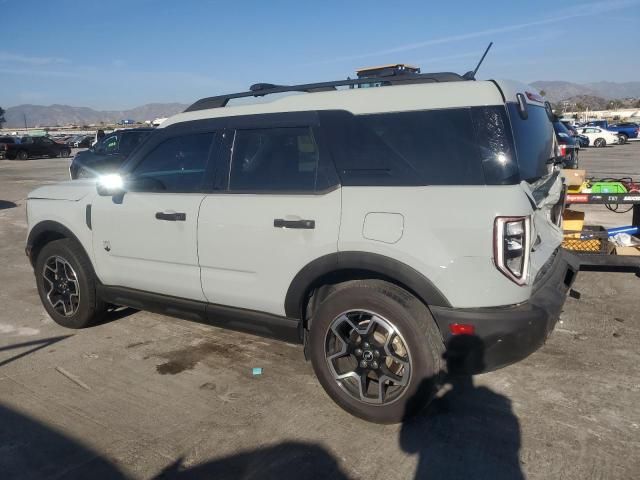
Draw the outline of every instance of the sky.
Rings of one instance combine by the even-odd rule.
[[[245,90],[255,82],[289,84],[340,79],[352,76],[358,67],[391,63],[410,63],[421,67],[423,72],[450,71],[461,73],[473,69],[490,40],[495,43],[479,72],[478,78],[507,78],[529,82],[537,80],[561,80],[583,83],[598,81],[640,81],[640,0],[578,1],[520,1],[458,0],[446,2],[414,1],[324,1],[113,0],[0,0],[0,106],[5,108],[26,103],[42,105],[61,104],[117,111],[153,102],[192,102],[201,97]]]

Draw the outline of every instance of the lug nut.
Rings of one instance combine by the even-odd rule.
[[[376,361],[373,361],[371,365],[371,366],[373,369],[377,369],[379,365],[378,364]]]
[[[366,361],[363,360],[360,362],[360,366],[363,368],[367,368],[368,364]]]
[[[363,352],[362,349],[358,348],[354,350],[354,352],[356,356],[361,356]]]
[[[374,357],[378,358],[380,356],[380,352],[378,350],[374,350],[375,351],[373,353]]]
[[[363,345],[363,348],[368,349],[370,347],[369,343],[365,342]]]

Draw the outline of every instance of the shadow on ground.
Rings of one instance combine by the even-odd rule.
[[[18,205],[17,204],[13,202],[4,200],[0,200],[0,210],[14,208]]]
[[[49,338],[30,341],[0,347],[0,352],[12,350],[21,350],[14,355],[6,359],[0,360],[0,368],[23,357],[27,356],[39,350],[47,347],[65,339],[73,335],[64,335],[66,336],[51,337]],[[3,445],[0,443],[0,452]]]
[[[418,464],[414,479],[524,479],[519,460],[520,436],[519,422],[511,410],[511,401],[485,387],[476,387],[470,375],[447,376],[440,374],[423,381],[411,402],[433,389],[443,376],[445,381],[444,393],[417,416],[406,418],[401,427],[399,441],[402,450],[411,455],[418,455]],[[118,479],[127,477],[113,462],[73,439],[0,404],[0,479],[26,479],[65,478]],[[181,458],[164,468],[155,478],[162,479],[302,479],[349,479],[343,468],[348,469],[353,455],[346,455],[344,464],[340,465],[330,452],[318,444],[290,441],[214,459],[196,466],[184,466]],[[385,451],[371,457],[385,462]],[[353,419],[353,424],[347,428],[357,429],[360,421]],[[449,370],[454,370],[449,357],[447,361]]]

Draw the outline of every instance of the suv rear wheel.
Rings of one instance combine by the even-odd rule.
[[[24,150],[19,150],[17,154],[17,159],[22,160],[27,160],[28,158],[28,153]]]
[[[381,423],[396,423],[413,414],[433,397],[443,365],[442,357],[444,350],[442,338],[428,309],[412,295],[397,286],[378,280],[357,280],[338,285],[319,306],[314,313],[310,331],[310,355],[314,370],[324,389],[337,404],[350,413],[366,420]]]
[[[90,262],[83,250],[75,241],[68,239],[61,239],[49,243],[42,248],[37,257],[35,270],[38,292],[44,307],[55,322],[65,327],[77,329],[86,327],[91,325],[100,319],[106,310],[106,306],[96,294],[96,282]]]

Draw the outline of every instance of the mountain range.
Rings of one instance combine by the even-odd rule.
[[[27,104],[6,108],[5,118],[6,122],[5,127],[12,128],[19,128],[24,127],[26,117],[28,127],[60,126],[72,124],[80,126],[103,123],[112,124],[122,120],[133,120],[142,122],[160,117],[167,117],[183,111],[188,105],[177,103],[151,103],[127,110],[117,111],[101,111],[86,107],[77,107],[56,104],[48,106],[33,105]],[[585,97],[598,97],[605,100],[622,99],[630,97],[635,98],[640,98],[640,82],[598,82],[582,84],[563,81],[537,81],[530,83],[536,88],[545,92],[545,98],[552,102]]]
[[[117,111],[104,111],[96,110],[86,107],[77,107],[56,104],[47,106],[25,104],[7,108],[4,116],[6,121],[5,128],[21,128],[25,126],[25,116],[28,128],[50,126],[62,126],[71,124],[80,126],[103,123],[113,124],[123,120],[132,120],[142,122],[172,115],[184,111],[188,105],[177,103],[151,103],[127,110]]]
[[[606,100],[633,98],[640,98],[640,81],[619,83],[613,82],[598,82],[581,84],[563,81],[535,81],[530,84],[545,93],[545,98],[552,102],[556,102],[569,99],[573,97],[586,96],[600,97]]]

